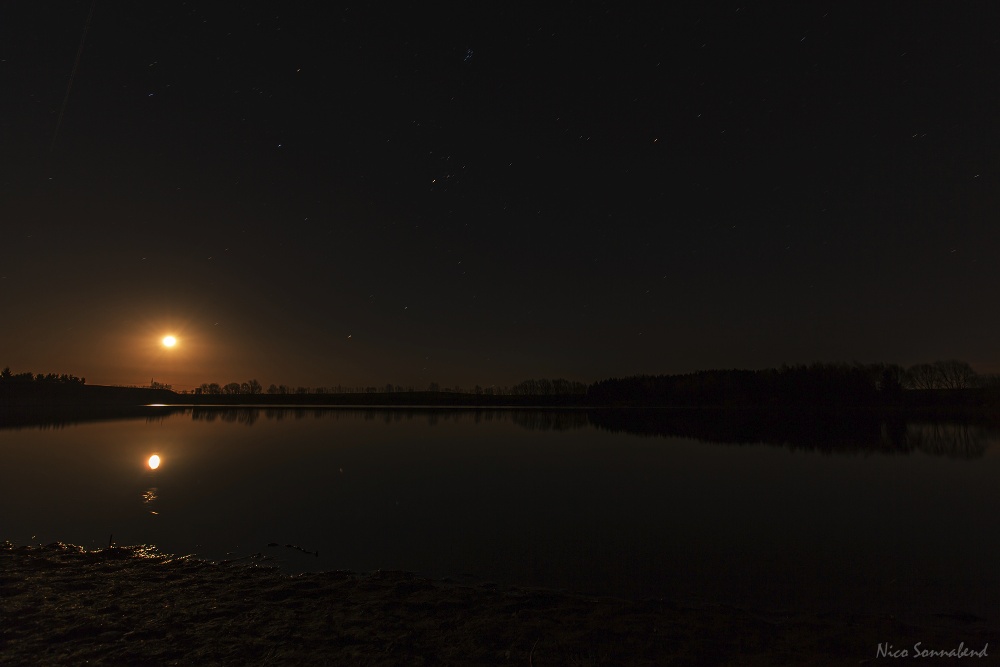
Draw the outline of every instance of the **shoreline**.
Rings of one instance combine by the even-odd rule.
[[[804,411],[950,412],[995,413],[1000,409],[1000,387],[983,387],[908,389],[882,394],[873,387],[848,391],[836,384],[780,387],[767,385],[743,387],[741,391],[683,387],[659,391],[644,382],[617,391],[597,391],[598,382],[583,391],[566,392],[521,390],[498,393],[444,389],[380,391],[372,387],[362,391],[304,391],[273,393],[258,391],[215,392],[175,391],[166,387],[121,386],[35,381],[13,382],[0,382],[0,404],[23,409],[61,407],[170,405],[179,406],[305,406],[426,407],[586,408],[603,409],[643,408]],[[627,381],[635,384],[636,377]]]
[[[999,638],[988,620],[949,610],[934,614],[907,615],[747,609],[724,605],[686,605],[663,599],[634,601],[536,589],[523,589],[429,579],[406,572],[359,573],[340,571],[287,575],[255,558],[216,562],[159,553],[150,547],[112,547],[91,552],[72,545],[20,546],[0,542],[0,611],[4,620],[0,634],[0,661],[4,664],[292,664],[619,665],[702,664],[706,665],[847,664],[875,662],[880,645],[910,650],[919,641],[923,649],[947,651],[961,644],[977,651]]]
[[[155,404],[136,406],[103,405],[49,406],[12,406],[0,403],[0,429],[59,428],[75,424],[132,419],[160,420],[183,414],[194,420],[213,421],[217,419],[253,426],[260,418],[270,421],[301,413],[364,413],[368,419],[380,414],[384,420],[421,417],[429,422],[458,416],[489,420],[500,417],[528,430],[568,430],[589,428],[648,437],[679,437],[729,445],[768,445],[836,453],[873,452],[890,455],[921,452],[935,456],[968,459],[983,458],[991,440],[1000,437],[1000,415],[986,412],[936,412],[919,409],[905,410],[883,410],[864,408],[845,410],[788,410],[744,408],[644,408],[640,407],[608,408],[555,406],[381,405],[213,404],[209,405]],[[940,423],[946,427],[927,429],[927,423]]]

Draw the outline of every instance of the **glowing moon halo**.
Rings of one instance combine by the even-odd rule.
[[[163,338],[161,342],[166,347],[171,347],[176,346],[177,340],[173,335],[168,335]]]
[[[160,456],[153,454],[155,455],[150,456],[148,460],[148,464],[149,468],[154,470],[158,468],[160,464]]]

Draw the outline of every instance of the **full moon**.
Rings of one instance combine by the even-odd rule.
[[[149,468],[154,470],[158,468],[160,464],[160,456],[153,454],[155,455],[150,456],[148,460],[148,464]]]
[[[167,335],[162,340],[162,344],[167,347],[172,347],[176,345],[177,339],[171,335]]]

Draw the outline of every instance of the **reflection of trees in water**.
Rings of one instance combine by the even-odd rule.
[[[267,420],[272,421],[283,421],[288,415],[289,410],[278,408],[265,408],[264,413]]]
[[[238,407],[193,408],[192,419],[204,421],[220,421],[253,425],[262,415],[266,420],[281,421],[288,419],[301,420],[310,417],[338,421],[342,419],[350,421],[360,419],[367,422],[379,421],[387,425],[420,420],[431,426],[445,423],[511,421],[521,427],[530,430],[563,430],[588,427],[590,423],[585,410],[539,410],[483,408],[471,409],[408,408],[402,409],[370,408],[340,408],[282,407],[278,408]]]
[[[855,412],[792,412],[740,410],[640,410],[593,410],[588,413],[595,428],[638,435],[672,437],[685,437],[721,444],[763,444],[828,453],[865,453],[908,454],[918,450],[928,454],[964,458],[977,458],[983,455],[990,441],[1000,438],[999,428],[941,421],[919,424],[909,423],[899,415],[865,411]]]
[[[891,451],[906,451],[905,441],[898,439],[899,428],[891,424],[884,430],[881,420],[868,413],[852,415],[848,418],[838,413],[803,413],[749,410],[596,410],[591,412],[591,420],[596,427],[616,432],[625,432],[638,435],[684,437],[722,444],[767,444],[832,452],[855,449]]]
[[[522,411],[510,411],[509,418],[512,422],[523,428],[530,430],[552,430],[561,431],[586,427],[591,424],[586,410],[565,411],[551,410],[539,411]]]
[[[213,422],[217,420],[228,423],[237,423],[252,426],[260,417],[261,409],[257,408],[231,408],[221,409],[207,408],[203,409],[199,408],[194,408],[192,412],[192,420],[197,421],[202,421]]]
[[[16,430],[29,428],[42,430],[55,429],[62,429],[72,425],[95,422],[143,418],[149,423],[156,423],[178,413],[186,412],[190,409],[167,406],[104,406],[100,405],[72,406],[5,406],[0,402],[0,429],[11,429]]]
[[[932,422],[928,423],[907,423],[906,437],[914,448],[927,454],[955,458],[977,458],[984,455],[990,438],[997,435],[995,430],[967,423],[951,422]]]
[[[161,424],[173,413],[160,412],[149,415],[144,419],[147,424]]]
[[[983,455],[990,441],[1000,438],[1000,428],[961,422],[940,421],[908,422],[898,414],[873,411],[848,412],[666,409],[600,409],[578,410],[386,408],[297,408],[206,407],[192,409],[192,419],[254,425],[261,416],[273,421],[315,419],[379,422],[388,425],[419,420],[432,427],[444,423],[509,421],[524,429],[561,431],[588,427],[643,436],[686,437],[721,444],[764,444],[832,453],[871,452],[908,454],[917,451],[933,455],[960,458],[977,458]],[[170,413],[146,415],[149,421],[165,419]]]
[[[195,421],[235,423],[252,426],[263,416],[272,421],[313,419],[378,422],[388,425],[416,421],[432,426],[450,423],[488,423],[509,421],[523,429],[559,431],[592,427],[602,430],[644,436],[683,437],[721,444],[763,444],[830,453],[866,453],[909,454],[917,451],[931,455],[970,459],[982,457],[988,446],[1000,440],[1000,422],[982,415],[976,419],[907,421],[900,413],[872,411],[851,412],[669,409],[588,409],[584,410],[467,408],[459,409],[417,408],[395,408],[203,407],[187,408],[138,406],[134,408],[35,411],[0,415],[0,428],[61,428],[78,423],[106,420],[144,418],[147,423],[158,423],[178,413],[190,414]]]

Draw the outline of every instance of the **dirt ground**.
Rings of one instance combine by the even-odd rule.
[[[20,546],[0,543],[0,664],[7,665],[293,665],[698,665],[849,665],[908,662],[877,654],[880,643],[913,656],[915,643],[932,650],[983,649],[990,642],[984,658],[921,657],[919,664],[995,664],[1000,656],[1000,636],[987,620],[960,613],[899,617],[858,612],[849,614],[769,612],[721,606],[684,606],[661,600],[633,601],[428,580],[404,572],[283,574],[259,559],[217,563],[160,554],[146,547],[117,547],[91,552],[70,545]]]

